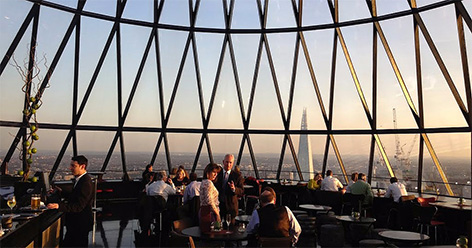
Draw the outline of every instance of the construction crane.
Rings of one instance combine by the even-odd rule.
[[[401,144],[400,139],[398,133],[396,133],[395,136],[395,148],[396,146],[395,154],[394,158],[396,159],[397,170],[395,171],[401,171],[401,172],[406,174],[407,175],[402,175],[403,179],[407,179],[410,178],[411,164],[410,155],[419,135],[415,135],[413,141],[408,148],[409,149],[405,152],[402,148],[407,144]],[[396,110],[397,109],[393,108],[393,121],[395,131],[398,128],[397,123]]]

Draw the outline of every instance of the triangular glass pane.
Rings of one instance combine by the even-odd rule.
[[[121,27],[121,66],[122,80],[122,105],[126,106],[133,85],[136,78],[139,67],[141,63],[148,40],[152,30],[151,29],[123,24]],[[151,45],[151,49],[148,56],[147,62],[152,62],[155,64],[155,52],[154,47],[156,46]],[[154,58],[153,62],[149,60],[149,58]],[[154,74],[157,74],[156,69]]]
[[[197,51],[199,63],[200,76],[203,93],[205,111],[207,111],[209,104],[215,80],[217,70],[224,37],[223,35],[219,34],[195,33],[195,41],[197,45]],[[230,56],[229,58],[227,53],[224,57],[225,61],[230,61]]]
[[[330,13],[329,6],[327,1],[318,0],[316,1],[303,1],[303,13],[302,18],[303,26],[317,25],[322,24],[333,23],[333,21]]]
[[[385,188],[387,188],[390,184],[388,180],[390,177],[390,175],[386,165],[386,163],[381,154],[380,150],[377,145],[375,145],[374,158],[373,163],[372,176],[371,183],[372,187]],[[402,183],[406,183],[404,182],[401,180]]]
[[[111,45],[99,73],[87,102],[86,103],[82,116],[80,117],[79,124],[104,125],[118,125],[118,114],[117,101],[118,103],[117,92],[116,58],[116,40],[114,40]],[[79,101],[81,105],[84,98]],[[88,87],[90,82],[86,83]]]
[[[416,0],[417,6],[417,7],[421,7],[430,5],[435,3],[442,2],[441,0]]]
[[[125,126],[134,126],[161,127],[160,103],[159,100],[157,72],[156,69],[155,48],[154,44],[152,44],[140,79],[127,117],[125,121]],[[129,97],[129,93],[123,95],[124,99]]]
[[[247,113],[252,86],[254,75],[255,66],[260,38],[260,35],[232,35],[232,40],[234,49],[236,64],[238,71],[242,95],[245,114],[247,117]]]
[[[428,136],[437,155],[444,172],[455,196],[470,197],[471,193],[470,177],[471,173],[471,160],[470,156],[471,148],[471,137],[470,133],[454,133],[442,134],[430,134]],[[441,185],[440,192],[442,194],[449,194],[443,186],[442,180],[439,175],[436,167],[433,163],[432,168],[426,171],[423,168],[423,181],[426,181],[432,178],[436,183]],[[429,162],[430,155],[425,146],[425,162],[427,157]],[[426,166],[426,161],[423,165]]]
[[[333,144],[331,141],[328,153],[327,163],[326,168],[325,175],[326,177],[326,172],[327,170],[331,170],[333,173],[333,177],[338,178],[343,184],[346,183],[344,177],[343,173],[341,169],[340,164],[337,157],[335,152],[334,151]],[[341,153],[341,158],[343,158],[342,154]]]
[[[368,171],[371,135],[336,135],[335,137],[337,145],[339,150],[342,155],[344,166],[349,179],[350,181],[350,175],[355,172],[367,174]]]
[[[63,52],[61,58],[56,66],[52,75],[49,80],[49,87],[45,89],[41,99],[42,103],[41,108],[37,110],[37,119],[42,122],[57,123],[61,123],[66,124],[71,123],[73,99],[71,96],[73,92],[74,73],[70,73],[74,71],[74,55],[75,50],[74,39],[70,39]],[[41,72],[41,78],[45,78],[47,71],[46,67]],[[47,56],[48,66],[52,60],[53,54]],[[38,80],[34,80],[39,84],[43,83]],[[65,96],[63,97],[57,97],[59,96]]]
[[[394,115],[396,115],[396,123],[398,128],[417,128],[416,123],[407,101],[387,55],[383,46],[378,39],[378,64],[377,81],[378,85],[377,94],[377,128],[384,129],[394,129]],[[407,19],[402,19],[403,24],[396,23],[390,21],[381,23],[382,28],[406,86],[408,90],[408,93],[416,110],[418,110],[417,98],[416,73],[410,68],[415,68],[415,62],[412,32],[408,32],[400,27],[407,22]],[[397,36],[402,36],[406,40],[411,40],[411,42],[406,42],[396,39]]]
[[[108,132],[86,131],[76,131],[77,142],[78,154],[82,154],[86,156],[89,161],[87,169],[89,171],[99,171],[102,167],[111,144],[115,135],[115,132]],[[119,148],[118,144],[115,149]],[[108,166],[107,170],[112,167]]]
[[[190,26],[189,15],[189,10],[188,1],[166,1],[163,7],[162,13],[159,22],[164,24],[179,25],[186,26]]]
[[[83,98],[94,73],[100,57],[106,44],[107,39],[112,28],[113,23],[101,21],[98,21],[93,18],[82,17],[80,33],[80,41],[81,47],[80,51],[79,82],[79,100],[78,105]],[[112,50],[111,46],[108,50]],[[116,72],[112,73],[116,75]]]
[[[125,8],[123,12],[122,17],[128,19],[144,21],[153,22],[153,17],[154,3],[159,4],[159,1],[127,1],[126,4]]]
[[[87,1],[84,7],[84,11],[89,11],[93,13],[105,14],[106,15],[112,16],[116,16],[116,5],[117,1],[99,0],[97,1]],[[63,0],[61,1],[65,1],[67,0]],[[71,2],[73,1],[68,1]]]
[[[22,77],[13,64],[14,64],[13,59],[10,59],[9,64],[5,68],[3,72],[0,76],[0,105],[9,107],[0,107],[0,115],[2,120],[16,121],[21,122],[23,117],[23,111],[25,95],[22,88],[26,79]],[[31,24],[26,31],[24,36],[18,45],[13,56],[17,63],[24,70],[28,70],[23,65],[28,62],[29,52],[29,38],[31,35]]]
[[[258,11],[257,5],[256,1],[235,1],[233,15],[231,28],[238,29],[259,29],[261,26]]]
[[[419,134],[400,134],[395,136],[396,139],[395,144],[395,150],[390,152],[391,155],[393,151],[394,158],[390,161],[396,177],[404,182],[407,187],[407,190],[411,190],[414,191],[414,187],[416,187],[416,182],[411,182],[417,178],[418,166],[418,160],[417,158],[419,150]]]
[[[211,144],[212,151],[214,158],[215,162],[221,164],[224,159],[224,154],[233,154],[235,157],[235,164],[236,162],[239,151],[242,137],[242,135],[218,134],[210,134],[209,137]]]
[[[201,138],[201,134],[195,134],[173,133],[168,133],[167,135],[170,152],[172,167],[176,167],[183,166],[189,173],[191,171],[195,158],[195,151],[196,153]],[[198,174],[198,176],[202,176],[202,174]]]
[[[424,22],[429,33],[445,65],[447,70],[451,77],[464,103],[466,102],[466,93],[463,75],[462,65],[461,54],[457,32],[457,25],[455,15],[455,9],[454,5],[450,5],[444,7],[421,13],[421,17]],[[430,50],[426,43],[422,45],[422,52],[425,53],[431,54]],[[464,25],[464,31],[469,30]],[[422,32],[420,36],[424,37]],[[441,19],[437,17],[441,15]]]
[[[250,136],[250,137],[255,156],[257,159],[257,163],[259,174],[261,178],[274,179],[276,178],[279,162],[281,149],[283,142],[283,135],[264,135],[254,134]]]
[[[245,142],[245,143],[242,156],[239,164],[241,173],[244,177],[256,177],[254,167],[254,165],[252,161],[247,142]],[[261,169],[258,165],[259,175],[261,175],[260,172]]]
[[[168,166],[166,152],[165,153],[164,137],[161,142],[159,148],[158,146],[158,151],[157,156],[154,162],[153,171],[166,170],[164,171],[169,172],[169,168]],[[157,144],[159,139],[159,136],[155,141],[154,149]]]
[[[291,181],[299,181],[300,179],[297,168],[296,168],[293,156],[287,141],[286,145],[284,159],[282,164],[282,168],[281,172],[280,177],[281,180],[285,179],[290,182]],[[299,151],[296,148],[295,152]],[[303,179],[307,182],[309,180]]]
[[[197,14],[196,22],[195,26],[199,27],[214,28],[225,28],[224,11],[223,6],[221,1],[201,1]],[[228,9],[229,11],[229,4]]]
[[[298,59],[298,67],[296,73],[296,78],[293,99],[293,103],[290,127],[291,130],[303,130],[302,125],[302,118],[306,110],[306,121],[304,126],[306,130],[312,130],[317,129],[326,130],[326,127],[321,109],[307,64],[305,57],[302,51],[300,51]],[[317,85],[321,85],[319,81]],[[317,75],[315,71],[315,77]]]
[[[357,77],[361,86],[364,98],[368,107],[372,114],[372,48],[373,44],[372,39],[372,24],[366,24],[362,25],[349,26],[342,29],[342,33],[347,47],[348,47],[351,60],[355,69]]]
[[[281,0],[277,1],[269,1],[268,6],[269,4],[267,15],[267,28],[273,28],[292,27],[296,27],[296,23],[292,5],[290,0]]]
[[[317,172],[321,173],[322,171],[324,155],[326,142],[326,135],[311,135],[307,136],[309,137],[311,144],[312,148],[314,172],[316,173]]]
[[[289,95],[292,77],[292,70],[293,66],[295,45],[297,41],[295,33],[287,33],[285,34],[268,34],[268,44],[274,65],[277,78],[278,85],[282,100],[285,112],[287,112],[288,102]]]
[[[442,127],[447,126],[452,127],[467,126],[466,120],[459,107],[446,81],[428,47],[422,46],[421,52],[423,79],[423,90],[424,112],[424,123],[425,127]],[[421,37],[422,44],[424,44],[423,39]],[[461,100],[464,102],[465,99]]]
[[[188,36],[188,32],[170,31],[160,29],[159,32],[159,51],[161,72],[162,76],[164,103],[164,109],[167,110],[170,99],[177,76],[180,65],[182,58],[185,47],[185,43]]]
[[[1,163],[2,162],[3,162],[6,155],[10,147],[18,132],[18,128],[6,127],[0,127],[0,156],[2,159]],[[7,169],[10,175],[11,174],[15,174],[20,170],[22,170],[22,161],[18,158],[20,157],[19,150],[20,149],[15,149],[11,158],[9,162],[8,161]]]
[[[331,66],[333,46],[333,37],[334,35],[333,30],[320,30],[318,31],[308,32],[304,32],[304,35],[306,42],[307,49],[309,53],[318,85],[323,101],[324,106],[328,111],[329,105],[330,88],[331,80]],[[301,66],[302,63],[307,64],[305,56],[299,55],[301,59],[300,60],[300,70],[306,65]],[[308,69],[308,66],[305,67]]]
[[[185,63],[182,74],[173,104],[173,106],[168,106],[168,108],[172,108],[169,119],[168,126],[169,127],[202,128],[202,118],[198,93],[196,78],[195,68],[192,49],[190,49],[187,57]],[[185,112],[185,115],[181,114]]]
[[[349,21],[353,20],[357,20],[371,17],[371,15],[367,5],[366,2],[360,1],[340,1],[338,6],[339,16],[339,22]]]
[[[217,89],[212,111],[209,120],[209,128],[239,129],[243,129],[243,123],[241,117],[241,112],[239,106],[239,100],[237,94],[236,82],[234,78],[233,67],[230,58],[229,50],[226,48],[224,59]]]
[[[283,129],[283,123],[280,110],[278,101],[276,95],[272,76],[268,61],[267,54],[263,51],[255,92],[255,97],[250,121],[249,128],[266,129]]]
[[[75,8],[77,7],[77,2],[79,1],[63,0],[52,0],[48,1],[50,2],[64,6]]]
[[[403,11],[410,10],[410,7],[407,1],[399,1],[381,0],[377,0],[377,16],[379,16],[398,12]]]
[[[204,175],[204,170],[206,166],[210,163],[210,159],[207,146],[206,143],[205,139],[197,162],[195,173],[196,172],[198,177],[203,177]],[[217,157],[216,159],[214,154],[213,156],[214,162],[218,164],[222,164],[220,163],[219,163]],[[195,152],[197,151],[195,148]],[[195,153],[194,157],[196,155]]]
[[[369,125],[366,114],[363,107],[357,91],[354,80],[348,67],[346,59],[341,47],[338,44],[337,62],[336,67],[336,77],[334,98],[333,121],[332,119],[333,129],[368,129]]]
[[[159,137],[160,133],[154,133],[132,132],[123,132],[123,136],[125,147],[127,164],[127,168],[128,176],[132,179],[141,179],[143,170],[146,165],[151,163],[151,159],[153,154],[156,143]]]
[[[106,179],[121,179],[123,175],[123,169],[121,153],[120,148],[120,141],[118,140],[109,161],[107,165],[106,172],[106,173],[103,177]],[[93,170],[91,171],[96,171],[101,170],[99,169],[97,170]]]
[[[7,50],[25,19],[33,4],[33,3],[26,1],[0,1],[0,14],[3,18],[0,19],[0,26],[2,38],[0,40],[0,54],[5,55]],[[26,37],[30,37],[30,28],[24,33],[23,40]],[[29,25],[31,27],[32,20]],[[27,38],[29,42],[31,40]]]

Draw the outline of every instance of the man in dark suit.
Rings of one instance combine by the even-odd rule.
[[[88,162],[85,156],[79,155],[81,156],[72,157],[70,165],[70,169],[75,178],[74,185],[72,191],[68,193],[61,190],[56,190],[65,197],[66,201],[58,203],[51,203],[46,206],[50,209],[57,209],[62,212],[66,212],[65,217],[67,231],[61,247],[88,247],[88,235],[90,230],[92,230],[93,220],[92,210],[93,194],[94,189],[91,177],[87,173],[86,169]]]
[[[240,173],[232,170],[234,161],[234,157],[231,153],[224,156],[223,165],[223,170],[221,170],[217,177],[216,187],[219,191],[220,211],[220,216],[225,217],[226,219],[226,214],[231,214],[232,221],[230,222],[234,223],[234,219],[238,214],[238,197],[242,197],[244,193],[244,189],[243,186],[244,180]]]

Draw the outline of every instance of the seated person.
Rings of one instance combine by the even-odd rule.
[[[327,170],[326,174],[326,178],[322,181],[321,186],[321,190],[328,191],[339,191],[340,187],[341,189],[344,187],[340,181],[337,178],[333,177],[333,173],[331,170]]]
[[[291,237],[294,245],[298,240],[298,238],[301,233],[301,228],[297,220],[290,209],[288,207],[284,206],[277,207],[275,204],[276,200],[276,193],[271,187],[265,187],[259,198],[260,200],[261,208],[254,210],[252,214],[251,218],[247,227],[247,233],[251,235],[262,237]],[[253,237],[249,242],[248,246],[255,245],[255,240]]]
[[[316,190],[320,189],[321,185],[323,179],[321,173],[316,173],[313,179],[310,179],[308,183],[308,189],[312,190]]]
[[[385,194],[385,198],[393,197],[393,200],[398,203],[399,201],[400,203],[401,196],[406,196],[408,195],[407,191],[405,187],[402,183],[398,182],[398,180],[396,177],[392,177],[390,180],[391,185],[389,185]]]
[[[180,167],[179,168],[176,173],[176,175],[172,180],[173,184],[177,187],[184,186],[182,185],[187,185],[189,180],[188,179],[186,176],[186,173],[184,169]]]
[[[186,187],[183,196],[183,200],[184,204],[188,202],[190,200],[195,196],[199,196],[200,194],[200,190],[201,182],[198,182],[197,179],[197,174],[193,172],[190,175],[190,182]]]
[[[346,192],[344,193],[351,193],[351,186],[358,181],[358,176],[360,175],[356,172],[354,172],[353,174],[352,172],[351,179],[351,183],[350,181],[346,188]]]
[[[164,171],[157,171],[159,172],[155,173],[154,179],[155,181],[147,186],[146,189],[146,194],[149,196],[154,196],[159,195],[161,196],[167,201],[169,193],[170,194],[175,194],[176,192],[175,187],[170,178],[167,178],[166,172]],[[169,184],[165,183],[166,180]]]
[[[352,184],[350,188],[351,193],[357,195],[363,195],[365,196],[362,204],[365,205],[372,205],[373,199],[373,195],[370,184],[369,185],[366,181],[366,175],[362,173],[359,173],[358,179],[356,183]]]

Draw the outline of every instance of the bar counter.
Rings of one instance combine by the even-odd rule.
[[[12,229],[4,234],[0,239],[0,247],[58,247],[62,236],[62,219],[63,213],[56,210],[44,210],[33,215],[33,213],[14,213],[15,218],[13,218]],[[23,217],[27,216],[27,218]]]

